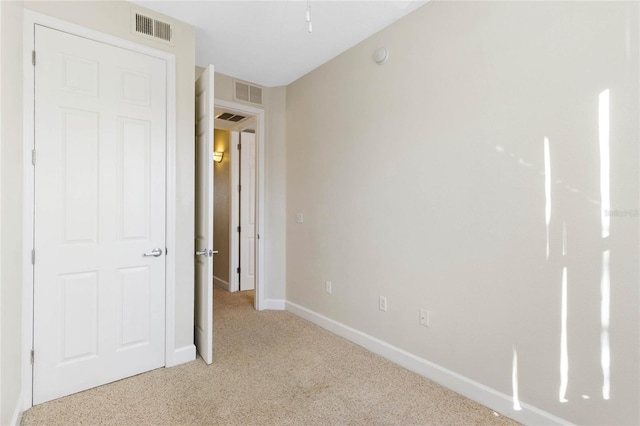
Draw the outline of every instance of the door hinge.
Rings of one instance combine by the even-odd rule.
[[[241,226],[237,226],[237,232],[240,233],[241,231]]]
[[[240,150],[241,150],[241,146],[240,142],[237,146],[237,149]]]
[[[240,191],[241,193],[241,185],[238,185],[237,189],[239,193]]]
[[[32,50],[32,65],[35,66],[36,64],[36,51],[34,50]]]
[[[36,151],[34,148],[32,151],[32,165],[36,166]]]
[[[240,274],[240,267],[237,267],[237,273]]]
[[[34,352],[35,352],[33,348],[30,353],[30,357],[31,365],[34,365],[34,358],[35,360]]]
[[[32,265],[35,265],[35,249],[32,249],[31,254],[31,261]]]

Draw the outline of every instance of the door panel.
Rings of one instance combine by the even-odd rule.
[[[34,404],[39,403],[163,366],[165,347],[165,226],[166,64],[163,60],[36,25],[35,44],[37,63],[35,70],[35,147],[36,151],[34,245],[36,257],[34,268]],[[160,248],[159,256],[143,256],[155,248]]]
[[[62,364],[89,358],[97,357],[98,327],[98,276],[96,272],[85,272],[81,273],[60,275],[59,285],[60,289],[61,309],[62,314],[60,335],[62,341],[60,359]]]
[[[255,224],[256,218],[256,148],[255,133],[241,132],[241,161],[240,182],[241,186],[240,199],[240,224],[241,228],[240,243],[240,248],[241,252],[240,257],[240,290],[255,290],[256,242],[255,238],[256,234]]]
[[[61,107],[61,135],[62,163],[61,167],[62,177],[61,188],[63,192],[63,212],[62,212],[64,236],[63,240],[67,243],[97,243],[97,232],[98,210],[97,198],[99,194],[98,181],[98,114],[94,112],[71,110]]]
[[[196,82],[196,206],[195,229],[195,250],[202,253],[195,256],[195,341],[197,349],[203,359],[207,364],[211,364],[213,351],[213,203],[213,190],[214,186],[213,167],[213,131],[214,97],[213,93],[214,75],[213,66],[210,65]]]
[[[150,315],[150,308],[149,304],[151,294],[152,284],[150,280],[150,274],[149,267],[143,266],[142,267],[122,268],[118,269],[118,307],[119,313],[118,317],[119,321],[118,328],[118,350],[126,349],[133,346],[147,344],[151,341],[149,331],[152,325],[149,323]]]
[[[120,208],[118,214],[118,226],[120,240],[126,240],[147,239],[149,235],[149,225],[152,221],[149,200],[149,189],[150,178],[148,166],[150,162],[151,129],[152,123],[148,121],[118,118],[118,204]]]

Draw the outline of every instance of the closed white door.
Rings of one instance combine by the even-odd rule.
[[[210,65],[196,81],[196,151],[195,238],[195,337],[196,348],[206,364],[212,364],[213,342],[213,216],[214,185],[213,164],[214,100],[214,68]]]
[[[256,151],[255,133],[241,132],[240,139],[241,148],[240,150],[241,162],[240,183],[241,187],[240,196],[240,281],[240,290],[255,290],[256,256]]]
[[[163,60],[37,25],[35,29],[35,136],[34,307],[34,372],[33,401],[37,404],[165,365],[165,220],[166,64]]]

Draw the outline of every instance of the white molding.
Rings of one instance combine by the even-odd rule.
[[[468,378],[367,334],[289,301],[286,301],[286,310],[358,345],[426,378],[442,385],[503,415],[524,424],[569,425],[569,422],[556,416],[525,403],[520,403],[522,409],[518,411],[514,410],[512,397]]]
[[[177,365],[175,347],[175,288],[176,216],[175,212],[176,188],[175,182],[176,142],[176,64],[175,55],[55,18],[31,10],[25,9],[23,23],[23,94],[24,98],[23,115],[24,138],[23,143],[24,168],[23,199],[23,218],[33,218],[33,171],[31,163],[31,152],[33,145],[34,125],[33,121],[34,101],[34,68],[31,62],[31,54],[34,44],[34,25],[41,25],[93,40],[165,60],[167,65],[166,120],[166,245],[168,252],[165,263],[165,316],[165,366]],[[23,386],[22,397],[24,411],[32,406],[32,370],[29,356],[33,339],[33,273],[30,256],[33,238],[33,221],[25,220],[23,226],[23,254],[22,258],[23,280],[23,311],[22,382]]]
[[[268,237],[266,230],[265,213],[265,137],[266,131],[265,114],[264,110],[258,110],[256,132],[258,139],[258,159],[257,163],[258,171],[258,212],[256,220],[256,230],[258,245],[257,265],[256,292],[256,301],[255,306],[258,311],[264,309],[264,300],[268,284],[266,279],[265,264],[265,243]]]
[[[0,140],[2,133],[2,122],[3,120],[1,104],[2,94],[2,86],[0,83]],[[2,17],[2,8],[0,4],[0,34],[2,33],[1,29]],[[1,77],[2,71],[2,58],[0,53],[0,82],[2,81]],[[2,343],[0,338],[0,362],[1,360],[1,355]],[[2,326],[1,315],[0,316],[0,334],[2,330]],[[2,390],[0,387],[0,405],[2,400]],[[0,383],[2,383],[2,372],[0,367]],[[1,301],[2,297],[2,293],[0,290],[0,306],[2,306]],[[0,422],[2,421],[1,412],[2,411],[0,408]],[[0,193],[0,208],[1,206],[1,198],[2,198]],[[1,231],[0,235],[4,235]],[[19,400],[21,396],[19,393]],[[0,171],[0,177],[1,175],[1,169]],[[0,186],[1,188],[1,181]],[[1,253],[0,258],[1,260]],[[1,277],[1,270],[0,275]]]
[[[265,299],[264,302],[264,309],[269,310],[285,310],[286,308],[286,301],[282,299]]]
[[[24,414],[23,407],[22,396],[20,395],[16,404],[11,420],[11,425],[14,426],[18,426],[21,424],[22,418],[23,412]]]
[[[22,210],[24,218],[33,218],[34,207],[33,202],[33,171],[31,162],[27,160],[30,156],[34,140],[34,70],[31,60],[31,51],[34,45],[34,25],[38,20],[32,11],[24,9],[23,22],[23,165],[23,201]],[[22,297],[22,391],[23,411],[32,407],[32,395],[33,373],[30,361],[30,352],[32,348],[33,336],[33,270],[29,255],[33,245],[33,220],[23,220],[23,233],[22,280],[23,280]]]
[[[214,285],[216,285],[221,288],[222,288],[227,291],[229,291],[229,283],[226,281],[221,279],[214,275],[213,279],[214,281]]]
[[[193,361],[196,359],[196,348],[194,344],[192,344],[173,350],[172,359],[173,364],[167,364],[166,367],[171,367]]]
[[[176,214],[176,160],[177,126],[176,105],[177,95],[176,91],[177,79],[175,54],[164,54],[167,61],[166,77],[167,87],[166,120],[166,153],[165,222],[165,240],[167,253],[165,257],[165,365],[175,365],[175,360],[171,360],[170,356],[175,352],[175,333],[176,315],[175,311],[176,291],[176,227],[177,223]]]
[[[220,107],[240,113],[255,115],[256,123],[256,141],[258,145],[256,166],[258,170],[257,177],[257,190],[258,194],[256,226],[257,241],[258,241],[256,258],[257,266],[255,309],[260,310],[265,309],[265,297],[268,287],[265,271],[265,242],[268,237],[265,224],[265,136],[266,132],[265,121],[265,113],[263,109],[249,106],[234,102],[216,98],[214,104]],[[231,245],[237,238],[237,233],[234,240],[233,230],[237,228],[237,221],[234,225],[234,197],[237,201],[238,197],[233,185],[237,185],[239,180],[234,173],[238,174],[237,154],[231,156],[231,179],[232,221],[230,229],[231,235],[230,243],[231,247],[238,247]],[[237,291],[237,278],[233,278],[234,267],[231,261],[234,256],[233,248],[230,252],[230,291]],[[230,148],[235,154],[237,150],[232,139]]]

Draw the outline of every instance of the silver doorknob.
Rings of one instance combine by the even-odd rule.
[[[216,251],[209,249],[205,249],[201,251],[196,251],[195,254],[197,256],[211,257],[215,254],[219,254],[218,253],[217,249]]]
[[[158,257],[162,255],[162,249],[160,248],[155,248],[150,252],[144,253],[143,256],[146,257]]]

